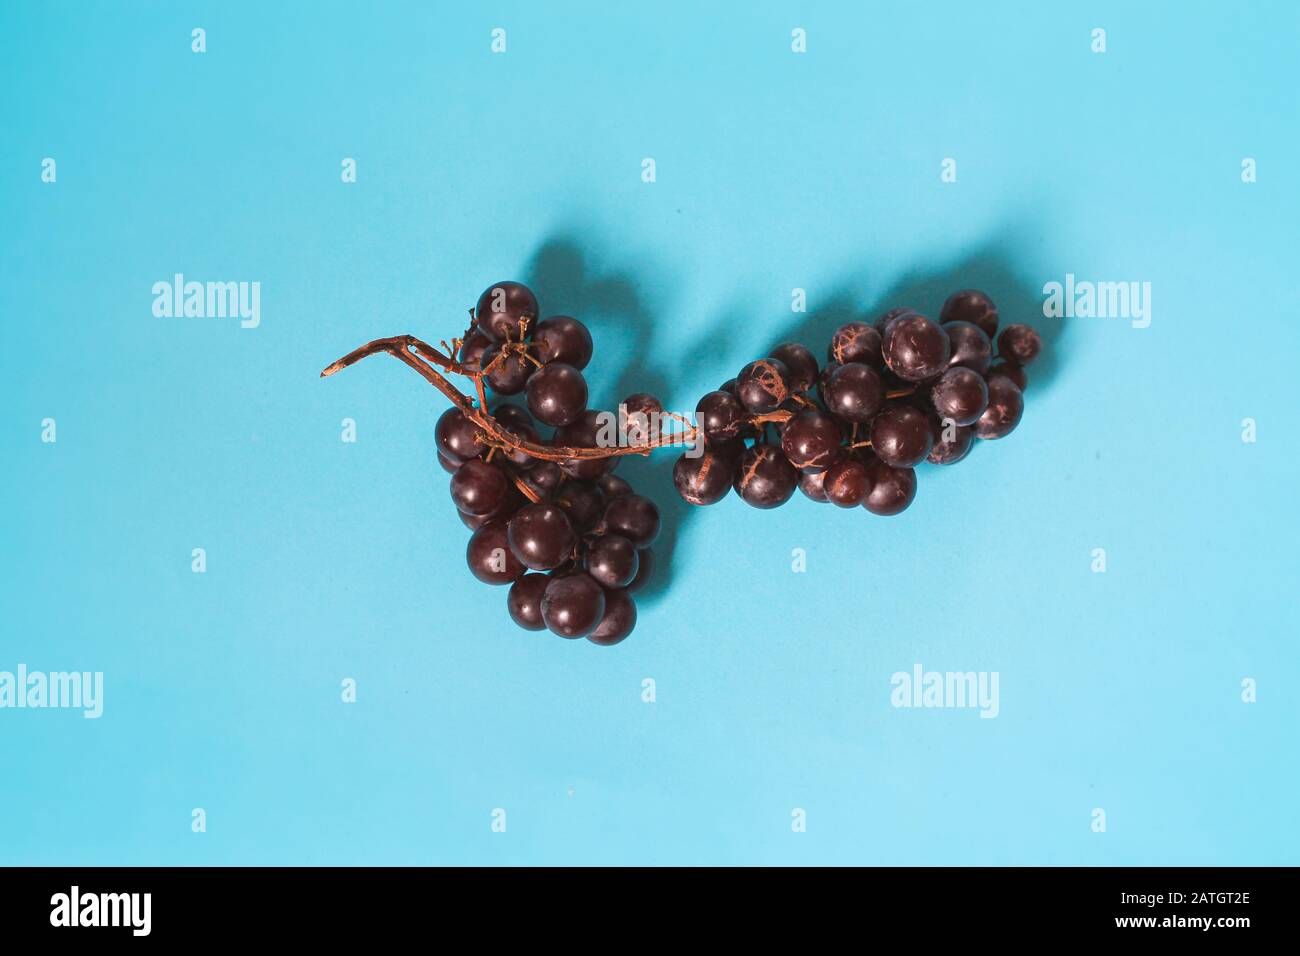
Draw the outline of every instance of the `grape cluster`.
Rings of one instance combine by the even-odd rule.
[[[524,395],[524,405],[501,401],[490,407],[491,419],[517,441],[501,443],[457,406],[446,411],[437,421],[435,436],[439,463],[451,474],[450,493],[462,521],[472,532],[465,555],[472,574],[487,584],[509,586],[506,608],[518,626],[605,645],[617,644],[632,632],[638,615],[632,595],[645,586],[653,570],[653,546],[661,527],[657,506],[612,472],[620,457],[538,458],[518,443],[572,450],[601,447],[597,440],[605,418],[587,407],[588,391],[582,370],[592,358],[593,342],[587,327],[570,316],[555,316],[537,322],[538,302],[527,286],[502,281],[486,289],[473,312],[472,326],[460,344],[458,359],[467,372],[477,373],[497,396]],[[629,396],[621,426],[632,445],[649,434],[650,413],[663,410],[651,395]]]
[[[998,310],[988,295],[976,290],[961,290],[945,300],[937,322],[909,308],[892,309],[871,323],[851,321],[834,332],[822,367],[808,347],[793,342],[779,346],[699,401],[695,421],[704,438],[704,452],[682,454],[674,468],[674,485],[683,499],[696,506],[716,503],[732,488],[749,505],[766,510],[787,502],[797,486],[808,498],[848,508],[860,505],[876,515],[894,515],[909,507],[916,493],[915,466],[925,461],[948,466],[965,458],[976,440],[1005,438],[1021,421],[1026,368],[1041,352],[1041,337],[1028,325],[1014,324],[998,329]]]

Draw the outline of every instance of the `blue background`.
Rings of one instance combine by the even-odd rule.
[[[653,4],[5,4],[0,15],[0,378],[3,472],[0,669],[103,670],[106,712],[0,710],[0,863],[744,863],[1297,864],[1295,442],[1298,7],[1276,4]],[[621,469],[665,508],[660,576],[627,643],[609,650],[514,628],[498,591],[472,580],[431,433],[446,400],[386,356],[321,382],[321,367],[369,338],[408,331],[432,340],[458,334],[480,289],[507,276],[533,283],[544,308],[588,321],[598,346],[588,374],[599,405],[645,389],[681,410],[777,342],[799,337],[820,352],[836,324],[903,304],[934,313],[950,290],[977,285],[1048,338],[1019,430],[952,469],[922,468],[914,507],[892,520],[796,500],[776,512],[755,512],[736,499],[691,512],[670,491],[671,453]],[[928,669],[999,671],[1001,714],[891,708],[889,675],[919,663]],[[173,276],[262,283],[262,323],[153,317],[151,286]],[[1152,282],[1152,320],[1042,318],[1043,283],[1078,278]],[[358,160],[358,183],[339,181],[343,156]],[[490,53],[492,28],[508,30],[508,53]],[[190,573],[193,547],[207,549],[208,573]],[[790,52],[792,28],[807,29],[808,53]],[[1242,158],[1258,160],[1258,183],[1241,182]],[[791,313],[794,287],[807,289],[809,313]],[[57,419],[57,444],[39,441],[44,417]],[[939,181],[944,157],[958,160],[958,182]],[[358,681],[358,702],[340,703],[343,678]],[[207,53],[190,52],[194,26],[207,29]],[[57,159],[57,184],[40,181],[45,156]],[[1108,51],[1090,51],[1092,28],[1106,28]],[[1258,703],[1241,702],[1244,677],[1258,681]],[[207,810],[207,833],[190,832],[194,807]],[[1258,420],[1258,443],[1242,443],[1245,417]],[[657,160],[657,182],[641,182],[642,158]],[[792,548],[806,549],[807,573],[792,573]],[[807,811],[807,833],[791,832],[792,809]],[[489,828],[496,807],[508,810],[507,833]],[[351,417],[359,440],[340,442],[340,421]]]

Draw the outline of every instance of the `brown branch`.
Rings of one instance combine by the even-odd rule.
[[[485,376],[506,354],[526,352],[526,343],[506,343],[486,369],[475,369],[453,359],[412,335],[398,335],[374,340],[352,351],[325,368],[320,377],[329,377],[371,355],[385,353],[392,355],[410,367],[441,392],[494,442],[506,448],[522,452],[535,459],[554,461],[602,459],[632,454],[647,455],[656,448],[693,444],[697,437],[695,429],[660,436],[649,442],[605,448],[584,448],[544,445],[524,440],[497,421],[486,411],[486,399],[482,384]],[[475,384],[478,403],[463,393],[438,370],[470,378]]]

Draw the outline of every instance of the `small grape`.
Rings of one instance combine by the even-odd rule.
[[[894,468],[874,456],[867,465],[868,491],[862,505],[873,514],[884,516],[895,515],[906,509],[914,499],[916,490],[915,472],[910,468]]]
[[[619,643],[632,633],[637,621],[637,609],[634,601],[624,589],[607,589],[605,593],[605,609],[598,625],[587,637],[593,643],[604,646],[611,646]]]
[[[798,479],[799,489],[810,499],[819,503],[826,503],[829,499],[824,487],[824,480],[828,471],[818,472],[801,472]]]
[[[748,449],[740,458],[736,466],[733,486],[744,502],[754,507],[762,509],[776,508],[790,499],[799,480],[799,472],[778,449],[770,445],[760,444]]]
[[[1022,392],[1027,386],[1027,376],[1023,367],[1013,362],[1002,361],[991,367],[986,377],[990,383],[994,376],[1002,375],[1010,379]]]
[[[610,500],[625,494],[633,493],[633,487],[625,480],[617,475],[606,474],[601,476],[595,481],[605,500]]]
[[[582,322],[569,316],[560,315],[547,318],[537,325],[532,338],[534,354],[543,363],[560,362],[571,366],[579,371],[585,368],[591,360],[594,348],[590,332]]]
[[[740,436],[742,427],[746,420],[746,411],[737,398],[728,392],[720,390],[708,393],[701,399],[696,408],[696,420],[707,440],[723,442],[733,440]]]
[[[660,531],[661,521],[658,508],[652,501],[640,495],[632,494],[615,498],[606,505],[602,525],[607,532],[621,535],[629,540],[639,549],[650,547],[657,538]]]
[[[841,430],[835,419],[825,412],[811,410],[798,413],[787,422],[782,431],[781,450],[792,466],[802,470],[823,470],[840,458],[843,452]]]
[[[896,307],[886,312],[877,318],[873,323],[873,327],[882,338],[891,322],[896,319],[906,315],[917,314],[916,310],[910,307]]]
[[[867,323],[854,321],[841,326],[833,335],[827,352],[828,360],[843,364],[856,362],[878,367],[882,364],[880,332]]]
[[[538,420],[553,427],[561,427],[575,420],[586,408],[588,397],[587,385],[581,373],[575,367],[562,363],[552,362],[535,371],[528,379],[525,392],[528,409]]]
[[[513,353],[501,359],[486,376],[486,381],[493,391],[501,395],[514,395],[523,391],[530,376],[537,367],[517,353]],[[492,344],[482,354],[482,367],[486,368],[499,356],[502,346],[499,344]]]
[[[536,573],[526,573],[512,584],[507,595],[507,606],[510,617],[519,626],[525,629],[535,631],[545,630],[546,626],[541,614],[541,601],[550,579],[547,575]]]
[[[651,548],[638,549],[639,566],[636,578],[624,589],[630,594],[636,593],[644,588],[652,576],[654,564],[654,555]]]
[[[452,462],[460,464],[470,459],[482,456],[486,450],[486,446],[479,440],[483,433],[459,408],[453,407],[446,410],[440,417],[435,427],[435,441],[438,451]]]
[[[620,589],[626,587],[634,580],[639,569],[639,553],[630,541],[621,535],[608,533],[598,536],[588,545],[584,561],[587,573],[601,586],[608,589]]]
[[[872,422],[870,436],[872,451],[887,465],[897,468],[908,468],[924,460],[929,451],[933,440],[926,414],[911,405],[899,404],[885,409]]]
[[[917,382],[937,376],[946,368],[951,354],[951,345],[947,334],[943,327],[922,315],[913,313],[902,316],[890,322],[883,337],[882,352],[887,367],[901,378],[911,382]]]
[[[789,371],[782,361],[768,358],[747,364],[736,379],[737,396],[746,409],[756,414],[762,414],[776,410],[789,397]]]
[[[521,508],[508,523],[508,542],[510,550],[523,566],[536,571],[554,570],[570,557],[577,542],[576,534],[564,510],[555,502],[536,502]]]
[[[505,501],[513,487],[507,476],[496,466],[479,459],[473,459],[464,463],[451,478],[450,489],[453,501],[458,510],[468,514],[480,516],[487,515],[497,510]]]
[[[837,367],[823,387],[822,398],[829,412],[846,422],[863,424],[868,423],[880,412],[885,400],[885,392],[883,380],[875,369],[860,362],[852,362]]]
[[[459,363],[477,371],[483,367],[482,357],[486,349],[494,343],[482,331],[474,330],[463,340],[458,356]]]
[[[971,426],[983,413],[988,404],[989,394],[984,378],[978,373],[968,368],[961,366],[948,369],[930,389],[929,396],[934,410],[943,418],[950,419],[960,426]]]
[[[513,553],[508,541],[507,520],[494,519],[485,523],[473,533],[467,546],[467,563],[474,576],[485,583],[497,585],[510,584],[525,573],[525,567]]]
[[[956,292],[949,296],[943,305],[940,314],[940,322],[946,324],[957,321],[969,322],[977,325],[991,341],[997,333],[999,317],[997,308],[989,297],[979,290],[968,289]]]
[[[539,313],[537,299],[528,287],[516,282],[504,281],[493,284],[479,296],[475,312],[475,320],[478,330],[493,342],[510,341],[523,341],[525,330],[535,324]]]
[[[942,420],[936,415],[931,421],[934,443],[927,457],[928,462],[941,465],[955,464],[968,455],[974,443],[974,428],[970,426],[960,426],[950,420]]]
[[[610,413],[588,410],[582,412],[571,422],[557,429],[553,438],[553,444],[558,447],[591,449],[612,446],[616,441],[613,432],[614,416]],[[617,463],[617,458],[608,456],[600,458],[574,458],[566,459],[560,463],[561,470],[571,478],[594,479],[611,471]]]
[[[661,427],[660,417],[664,411],[662,403],[654,396],[647,393],[636,393],[626,398],[620,405],[625,418],[622,426],[630,444],[645,444],[657,438],[657,433]]]
[[[988,337],[981,328],[973,323],[962,321],[953,321],[943,325],[949,336],[951,351],[948,367],[966,367],[982,375],[986,372],[992,359],[992,345]]]
[[[1032,327],[1022,324],[1013,324],[1004,328],[997,339],[1000,358],[1013,362],[1021,366],[1029,365],[1040,353],[1042,346],[1042,339]]]
[[[988,406],[974,426],[976,437],[988,440],[1000,439],[1013,431],[1020,421],[1023,413],[1023,395],[1012,379],[1005,375],[994,375],[988,381],[987,386],[989,395]]]
[[[789,373],[788,384],[791,390],[801,392],[810,388],[817,382],[819,373],[817,360],[809,349],[799,343],[785,343],[774,348],[770,354],[770,358],[776,359],[785,365]]]
[[[827,499],[832,503],[842,508],[852,508],[862,503],[868,491],[868,476],[867,467],[858,457],[845,457],[825,470],[825,475],[822,487]]]
[[[596,484],[586,480],[576,479],[566,481],[554,495],[553,501],[566,512],[573,527],[580,533],[588,531],[596,526],[603,514],[605,506],[604,497]]]
[[[604,616],[605,608],[605,595],[603,589],[586,573],[576,572],[571,574],[551,578],[544,592],[541,602],[542,617],[548,629],[560,636],[569,639],[581,638],[594,631]]]
[[[734,458],[706,449],[699,455],[694,457],[684,454],[678,458],[673,470],[674,485],[680,496],[691,505],[706,506],[721,500],[731,488],[734,463]]]

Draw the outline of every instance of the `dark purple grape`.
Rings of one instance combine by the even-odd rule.
[[[872,457],[867,464],[868,490],[862,505],[873,514],[887,516],[898,514],[909,506],[915,497],[916,487],[915,472],[910,468],[892,468],[878,458]]]
[[[885,401],[885,392],[883,380],[875,369],[860,362],[851,362],[837,367],[823,387],[822,393],[823,401],[830,412],[846,422],[862,424],[869,423],[880,411]]]
[[[450,489],[453,501],[458,510],[473,515],[487,515],[498,509],[504,502],[512,486],[510,480],[501,469],[480,459],[474,459],[464,463],[451,478]]]
[[[818,380],[819,372],[817,360],[810,350],[798,343],[783,343],[771,351],[770,357],[783,363],[789,372],[788,385],[792,391],[801,392],[811,388]]]
[[[530,468],[535,460],[529,452],[523,449],[505,449],[501,452],[510,463],[520,468]],[[536,430],[530,425],[526,426],[512,426],[507,429],[518,441],[536,444],[543,444]]]
[[[748,449],[741,457],[736,466],[733,487],[744,501],[754,507],[762,509],[776,508],[790,499],[799,480],[799,472],[778,449],[770,445],[761,444]]]
[[[944,303],[940,313],[940,322],[946,324],[950,322],[961,321],[973,323],[983,331],[991,341],[997,333],[998,323],[998,311],[992,300],[983,292],[971,289],[954,292]]]
[[[475,577],[488,584],[501,585],[510,584],[524,574],[526,569],[512,551],[508,541],[507,520],[497,518],[487,522],[477,529],[471,537],[467,546],[467,564]]]
[[[1023,392],[1027,385],[1027,375],[1023,367],[1013,362],[1002,361],[992,366],[986,377],[990,381],[994,376],[1001,375],[1007,377]]]
[[[544,496],[549,494],[559,487],[565,476],[557,463],[549,460],[539,460],[529,466],[522,476],[523,480],[533,489]]]
[[[673,473],[674,486],[684,501],[697,506],[706,506],[721,500],[731,488],[735,458],[729,455],[720,455],[706,448],[700,455],[693,457],[687,454],[680,456],[674,466]]]
[[[969,426],[960,426],[949,420],[941,420],[936,417],[931,423],[934,436],[934,443],[927,457],[928,461],[934,464],[945,465],[955,464],[964,458],[971,450],[974,440],[974,428]]]
[[[438,451],[453,463],[459,464],[484,454],[486,447],[479,439],[484,433],[457,408],[453,407],[444,412],[440,417],[435,427],[435,441]]]
[[[543,363],[560,362],[581,370],[587,366],[593,354],[593,342],[589,331],[583,323],[571,317],[561,315],[547,318],[537,325],[532,338],[533,354]]]
[[[588,480],[568,480],[556,492],[553,499],[567,514],[572,525],[579,533],[583,533],[595,527],[604,513],[605,500],[597,485]]]
[[[845,457],[825,470],[822,487],[828,501],[842,508],[852,508],[862,503],[868,491],[868,476],[867,467],[858,457]]]
[[[627,587],[635,578],[639,567],[639,553],[629,540],[619,534],[602,534],[588,545],[585,557],[585,570],[601,586],[608,589],[619,589]]]
[[[576,534],[564,510],[557,503],[544,501],[530,504],[520,509],[508,523],[508,543],[511,551],[521,564],[534,571],[554,570],[570,557],[577,542]]]
[[[535,371],[528,379],[526,389],[526,400],[529,411],[540,421],[553,427],[561,427],[575,420],[586,408],[588,397],[587,385],[581,373],[575,367],[562,363],[550,363]]]
[[[981,328],[973,323],[961,321],[955,321],[943,325],[949,336],[951,351],[948,367],[966,367],[982,375],[986,372],[992,359],[992,345],[988,337]]]
[[[800,472],[798,480],[799,488],[805,496],[818,503],[825,503],[829,500],[824,487],[824,482],[827,471],[819,472]]]
[[[988,440],[998,439],[1006,436],[1017,426],[1023,413],[1023,396],[1021,391],[1007,375],[994,375],[988,381],[988,406],[974,426],[976,437]]]
[[[753,362],[746,366],[736,378],[737,397],[747,410],[756,414],[762,414],[776,410],[789,396],[789,372],[784,363],[774,359],[767,358]]]
[[[955,367],[946,371],[930,389],[929,396],[933,409],[941,418],[950,419],[960,426],[971,426],[983,413],[988,403],[988,391],[984,378],[978,373],[966,367]]]
[[[535,424],[533,419],[526,409],[516,404],[508,402],[500,402],[492,408],[491,415],[500,424],[512,430],[516,430],[524,428],[533,428]]]
[[[550,578],[541,602],[541,612],[547,628],[561,637],[575,639],[585,636],[593,631],[602,619],[605,609],[605,597],[603,589],[588,575],[581,572]]]
[[[461,463],[452,460],[440,451],[436,451],[436,455],[438,463],[444,470],[450,474],[454,474],[459,467]]]
[[[911,307],[895,307],[879,316],[872,324],[874,329],[881,335],[882,339],[889,324],[895,319],[906,315],[917,314],[917,310]]]
[[[730,393],[721,390],[708,393],[697,403],[696,414],[696,421],[708,440],[725,442],[739,437],[747,414],[740,402]]]
[[[545,630],[546,626],[542,618],[541,605],[542,597],[551,579],[546,575],[535,573],[527,573],[512,584],[508,593],[507,602],[508,611],[511,618],[517,625],[528,630],[536,631]]]
[[[634,492],[632,486],[625,480],[617,475],[606,474],[601,476],[595,481],[605,500],[610,500],[616,497]]]
[[[914,313],[901,316],[890,322],[883,337],[882,352],[885,362],[890,370],[906,381],[917,382],[939,375],[947,366],[951,354],[948,336],[943,327],[924,316]]]
[[[727,392],[735,397],[736,395],[736,379],[734,378],[728,380],[719,386],[718,390],[721,391]]]
[[[638,549],[639,566],[636,578],[624,589],[630,594],[636,593],[644,588],[652,576],[654,564],[654,557],[652,549]]]
[[[825,412],[811,410],[800,412],[791,418],[782,429],[781,450],[792,466],[802,470],[822,470],[834,463],[843,454],[841,430],[835,419]]]
[[[485,336],[494,342],[523,340],[527,330],[535,324],[539,313],[537,300],[531,290],[518,282],[504,281],[493,284],[479,296],[475,312],[475,321],[478,328]]]
[[[487,382],[494,392],[503,395],[513,395],[523,391],[528,379],[536,367],[529,361],[516,352],[504,357],[491,368],[486,377]],[[499,344],[492,344],[482,353],[482,363],[484,368],[488,368],[496,359],[503,347]]]
[[[886,464],[896,468],[910,468],[926,458],[932,443],[932,435],[926,414],[911,405],[901,404],[888,407],[873,420],[870,433],[872,451]]]
[[[881,345],[881,334],[868,323],[854,321],[841,326],[833,335],[828,348],[828,360],[841,364],[862,363],[878,368],[882,366]]]
[[[480,331],[474,329],[463,341],[457,357],[460,363],[476,371],[482,368],[482,357],[488,346],[492,345],[492,341]]]
[[[558,447],[592,449],[616,447],[615,416],[611,413],[590,410],[586,410],[569,423],[557,429],[553,437],[553,445]],[[592,480],[611,471],[617,461],[617,457],[607,456],[594,458],[569,458],[560,463],[561,470],[570,477]]]
[[[1004,328],[997,339],[1000,358],[1024,366],[1030,364],[1040,353],[1042,346],[1042,339],[1035,330],[1025,324],[1013,324]]]
[[[630,444],[644,444],[656,438],[662,426],[660,418],[664,410],[661,402],[654,396],[647,393],[637,393],[627,397],[621,404],[620,412],[623,417],[621,426]]]
[[[636,493],[615,498],[606,505],[602,525],[606,532],[621,535],[631,541],[637,549],[650,547],[658,537],[661,522],[658,508],[652,501]]]
[[[588,640],[601,646],[610,646],[620,643],[635,629],[637,618],[636,604],[624,589],[605,591],[605,608],[603,616],[594,631],[588,635]]]

